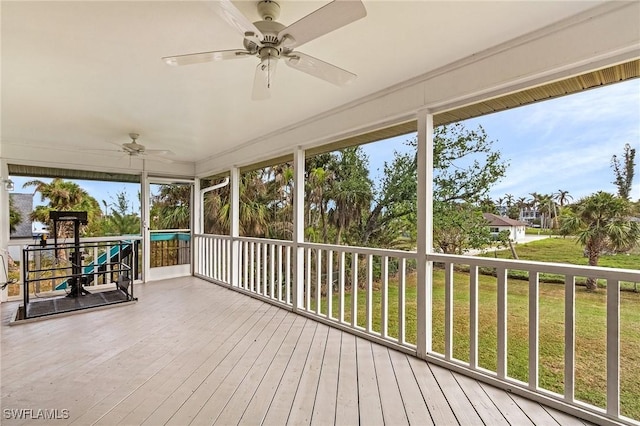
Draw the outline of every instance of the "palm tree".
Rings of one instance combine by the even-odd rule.
[[[102,213],[98,201],[87,193],[88,192],[74,182],[64,180],[60,178],[55,178],[49,183],[39,180],[32,180],[23,184],[23,188],[30,187],[35,187],[35,192],[39,192],[41,196],[41,201],[49,200],[48,205],[38,205],[31,215],[31,220],[47,223],[51,227],[52,223],[49,219],[49,211],[86,211],[88,215],[88,221],[91,222],[102,216]],[[71,228],[63,223],[58,228],[57,233],[59,238],[70,236]]]
[[[184,184],[171,184],[169,185],[160,185],[159,193],[153,197],[150,215],[152,219],[151,224],[151,229],[186,229],[190,227],[190,210],[191,186]]]
[[[573,196],[569,195],[569,191],[559,189],[558,192],[554,193],[553,195],[553,199],[557,201],[559,203],[560,207],[564,207],[564,206],[569,200],[573,200]]]
[[[577,234],[578,242],[584,246],[585,253],[588,258],[588,265],[597,266],[600,256],[607,251],[620,252],[626,252],[637,246],[640,242],[640,223],[633,221],[629,219],[630,205],[624,198],[617,197],[612,194],[600,191],[580,200],[562,219],[562,233],[566,235]],[[587,278],[587,289],[592,291],[597,289],[595,278]]]

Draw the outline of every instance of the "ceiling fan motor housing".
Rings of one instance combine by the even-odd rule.
[[[274,1],[268,0],[260,0],[257,5],[258,12],[262,19],[268,21],[273,21],[277,20],[280,14],[280,8],[279,4]]]

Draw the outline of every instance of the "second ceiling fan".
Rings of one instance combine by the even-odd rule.
[[[356,75],[343,69],[303,53],[293,50],[301,45],[362,18],[366,16],[366,10],[360,0],[335,0],[288,26],[277,22],[280,11],[279,3],[269,0],[262,0],[257,3],[258,12],[263,20],[252,23],[230,0],[223,0],[214,2],[207,2],[214,11],[243,36],[243,49],[222,50],[187,54],[161,58],[169,65],[176,66],[256,56],[260,61],[255,71],[252,99],[260,100],[269,98],[278,60],[283,59],[288,66],[339,86],[347,84],[355,79]]]

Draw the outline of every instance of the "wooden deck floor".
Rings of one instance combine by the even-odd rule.
[[[51,414],[69,418],[57,420],[53,424],[94,425],[140,425],[235,424],[300,425],[310,424],[367,425],[438,424],[487,425],[582,425],[581,421],[567,415],[436,366],[210,283],[194,278],[184,278],[136,286],[140,301],[136,304],[16,326],[7,326],[17,304],[2,304],[1,424],[52,424],[41,420],[8,419],[20,413],[29,417]]]

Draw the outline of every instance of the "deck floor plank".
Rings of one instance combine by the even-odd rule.
[[[278,384],[276,394],[272,400],[270,405],[264,418],[264,424],[269,425],[281,425],[286,424],[294,400],[297,392],[307,358],[316,333],[320,324],[309,320],[306,323],[303,331],[291,357],[290,362],[282,378]],[[241,424],[254,424],[252,419],[244,415]]]
[[[459,423],[454,413],[452,408],[449,404],[446,396],[434,376],[432,371],[427,363],[414,357],[407,357],[418,386],[426,403],[433,422],[434,424],[438,425],[442,424],[451,425]]]
[[[187,277],[135,286],[139,303],[14,326],[7,325],[18,304],[4,302],[0,307],[3,322],[0,337],[2,361],[0,394],[2,409],[69,409],[69,418],[56,420],[56,425],[141,425],[181,424],[257,425],[310,424],[364,425],[401,424],[564,424],[581,426],[588,423],[534,402],[478,382],[443,368],[228,289],[193,277]],[[2,418],[3,426],[45,424],[38,420]]]
[[[338,377],[338,384],[336,400],[335,424],[340,425],[353,425],[358,424],[359,420],[358,401],[358,386],[357,373],[356,350],[356,336],[346,333],[342,333],[341,340],[340,365]]]
[[[314,404],[318,394],[318,389],[325,349],[329,332],[329,327],[320,323],[316,332],[305,363],[302,376],[295,396],[287,422],[291,424],[310,424],[313,413]]]
[[[425,401],[416,380],[406,355],[397,351],[390,350],[389,354],[400,391],[407,418],[410,424],[417,425],[434,425]]]
[[[385,424],[398,425],[409,424],[399,387],[389,355],[389,350],[385,347],[378,345],[372,345],[372,349],[378,384],[380,398],[383,409],[383,418]]]
[[[449,404],[458,422],[462,425],[483,425],[484,423],[469,400],[457,381],[454,373],[444,368],[434,365],[429,366],[440,388],[446,397]]]
[[[318,386],[317,397],[315,401],[311,423],[313,425],[324,425],[335,423],[336,401],[336,395],[338,383],[340,365],[341,339],[342,332],[336,329],[330,329],[327,338]]]
[[[240,408],[244,407],[244,411],[236,410],[225,410],[216,421],[219,424],[242,424],[243,419],[250,423],[254,424],[258,420],[262,421],[275,394],[279,383],[289,363],[298,342],[307,320],[300,316],[294,316],[294,321],[277,352],[271,361],[270,365],[265,368],[264,375],[257,385],[249,381],[245,381],[247,388],[246,393],[238,392],[236,397],[232,401],[233,406],[237,404]]]
[[[282,310],[277,314],[278,318],[271,321],[269,325],[244,355],[236,363],[229,373],[210,397],[204,407],[193,418],[193,424],[213,424],[227,406],[232,413],[237,410],[243,413],[245,406],[239,406],[237,402],[229,404],[236,394],[249,392],[253,393],[255,385],[262,379],[267,368],[284,339],[287,333],[276,333],[280,329],[288,331],[293,323],[294,316]],[[177,422],[178,426],[185,422]]]
[[[533,425],[530,419],[522,411],[518,409],[518,405],[513,400],[510,395],[495,387],[487,384],[481,383],[480,385],[482,388],[511,425],[517,425],[522,426]]]
[[[497,407],[492,400],[482,388],[477,381],[465,376],[457,375],[456,379],[465,394],[473,406],[477,413],[486,424],[497,425],[503,425],[508,426],[509,422],[505,418],[499,410],[496,410]]]
[[[356,344],[356,357],[357,363],[358,385],[359,407],[360,423],[364,425],[380,425],[384,424],[384,419],[382,409],[382,404],[378,388],[378,383],[372,351],[371,342],[357,337]]]

